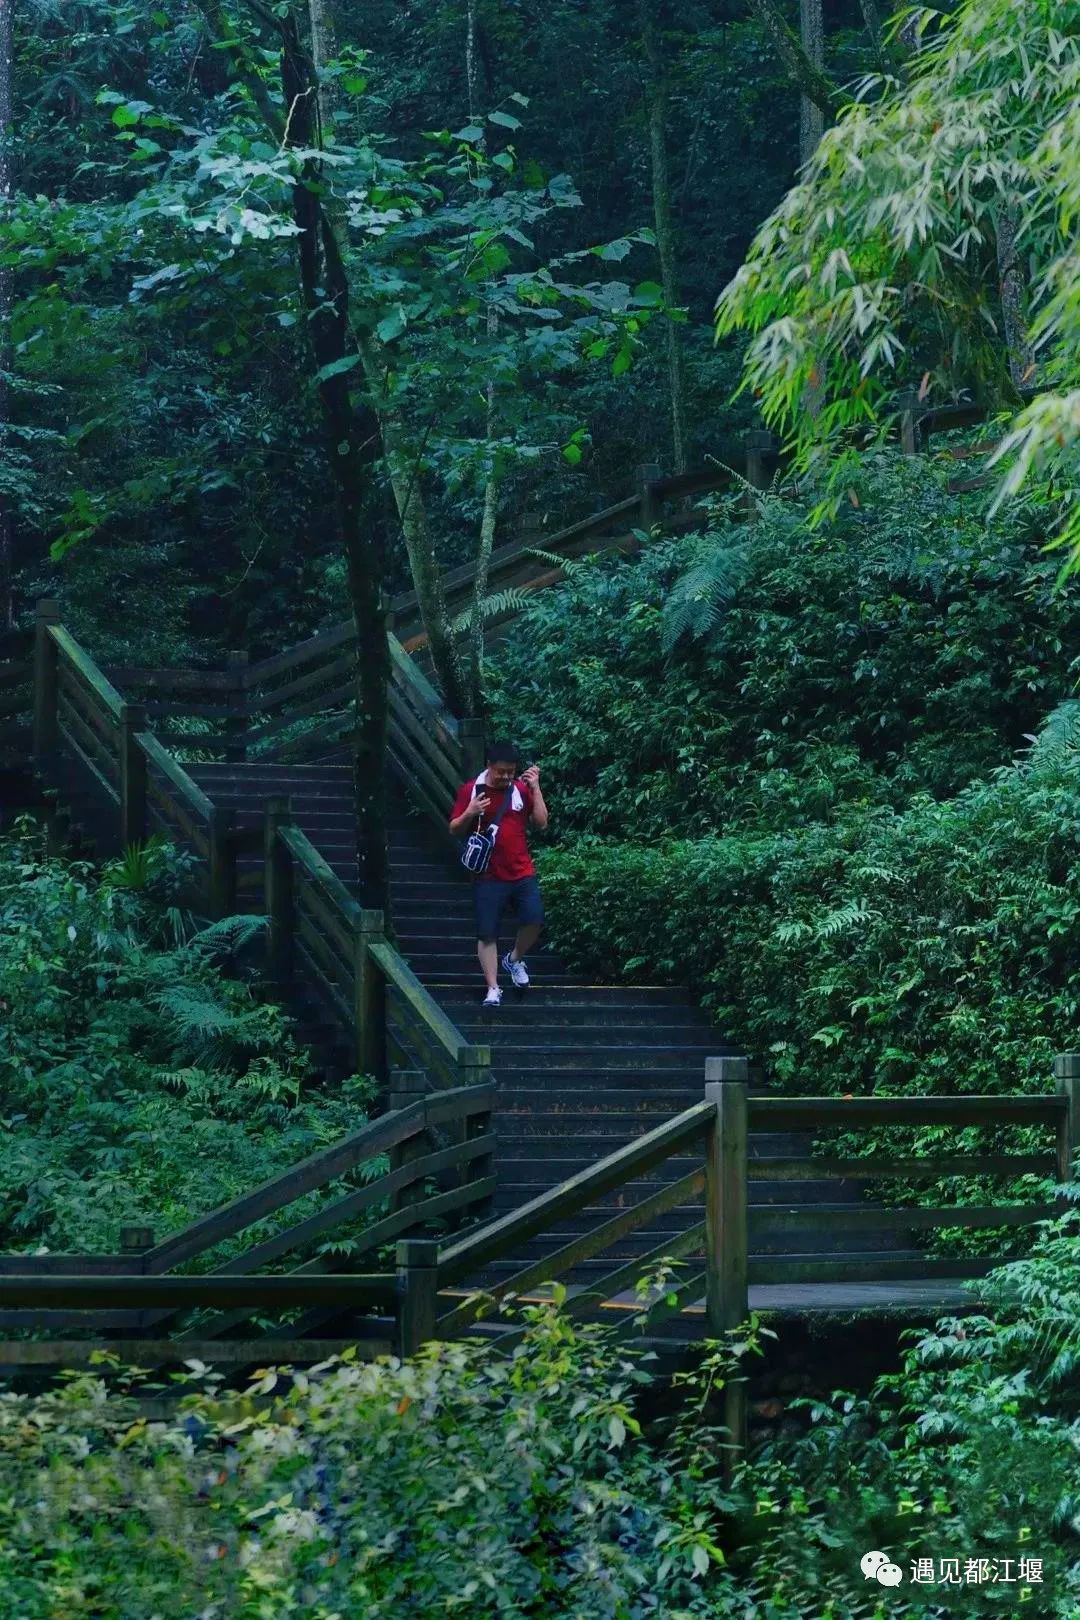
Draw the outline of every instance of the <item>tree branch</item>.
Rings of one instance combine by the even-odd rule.
[[[785,19],[776,0],[751,0],[751,4],[763,24],[789,75],[801,91],[828,117],[834,116],[842,101],[840,90],[810,59],[798,38]]]

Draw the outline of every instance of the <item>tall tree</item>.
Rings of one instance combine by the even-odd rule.
[[[13,9],[15,0],[0,0],[0,224],[7,215],[12,203],[13,89]],[[11,391],[9,380],[13,363],[13,348],[11,339],[12,293],[12,266],[0,262],[0,452],[9,428],[10,398]],[[9,629],[13,622],[13,524],[10,500],[0,479],[0,621]]]
[[[669,166],[667,118],[668,106],[668,70],[657,13],[662,0],[639,0],[639,26],[647,74],[646,94],[653,214],[664,299],[669,312],[677,308],[680,298]],[[666,323],[668,388],[675,473],[686,471],[685,390],[685,369],[679,326],[670,314]]]
[[[356,693],[353,753],[358,871],[362,904],[382,910],[388,905],[389,877],[386,830],[385,764],[389,659],[383,588],[384,548],[372,522],[376,504],[371,498],[373,450],[379,430],[368,405],[354,405],[346,373],[354,359],[349,281],[335,227],[323,200],[326,191],[319,124],[319,80],[311,51],[305,45],[296,11],[265,13],[259,0],[250,0],[258,20],[275,26],[279,39],[284,117],[278,112],[261,78],[254,74],[215,0],[205,0],[211,24],[283,150],[295,154],[295,180],[292,190],[300,286],[325,427],[327,460],[336,491],[339,525],[356,633]]]
[[[807,58],[820,75],[824,70],[824,28],[822,0],[800,0],[800,41]],[[825,128],[825,109],[803,88],[800,97],[800,123],[799,156],[801,166],[807,162],[817,147]]]

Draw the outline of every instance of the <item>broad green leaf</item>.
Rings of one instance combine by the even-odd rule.
[[[320,368],[315,376],[315,383],[320,384],[355,368],[361,362],[358,353],[341,357]]]
[[[563,447],[562,452],[563,458],[571,465],[576,466],[582,461],[582,453],[581,449],[577,444],[570,442]]]
[[[463,141],[473,144],[484,138],[484,128],[475,124],[468,124],[454,133],[454,138]]]
[[[488,115],[488,121],[499,126],[512,130],[517,130],[522,127],[521,121],[512,115],[497,109]]]
[[[399,306],[380,321],[376,328],[379,338],[386,343],[393,341],[406,329],[407,319],[404,310]]]

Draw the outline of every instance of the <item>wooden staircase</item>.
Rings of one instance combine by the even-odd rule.
[[[738,1055],[686,993],[676,988],[587,983],[547,944],[529,962],[534,983],[521,993],[506,984],[501,1008],[486,1011],[476,957],[469,882],[457,864],[449,841],[399,797],[399,814],[390,836],[392,924],[395,944],[432,997],[467,1039],[490,1047],[490,1069],[497,1088],[495,1217],[503,1216],[585,1171],[611,1152],[702,1101],[706,1057]],[[239,858],[245,906],[262,910],[261,857],[254,848],[269,800],[287,795],[295,822],[351,893],[356,891],[350,768],[326,762],[308,765],[215,763],[189,766],[191,777],[214,804],[233,813],[239,841],[253,847]],[[862,1204],[855,1185],[762,1178],[750,1182],[751,1206],[805,1207],[806,1220],[797,1233],[763,1233],[756,1252],[802,1258],[856,1250],[868,1257],[917,1258],[895,1232],[815,1226],[815,1216]],[[489,1287],[538,1262],[689,1173],[694,1160],[676,1156],[524,1241],[468,1278],[470,1287]],[[564,1276],[573,1287],[650,1251],[702,1220],[701,1193],[626,1234],[601,1257],[584,1259]],[[388,1011],[392,1066],[407,1071],[425,1068],[425,1054],[416,1048],[399,997],[391,990]],[[793,1157],[810,1151],[808,1133],[753,1133],[750,1157]],[[313,990],[298,1011],[301,1032],[311,1041],[333,1042],[334,1021]],[[339,1048],[329,1060],[347,1067],[350,1053]],[[695,1249],[685,1257],[691,1266],[701,1255]]]

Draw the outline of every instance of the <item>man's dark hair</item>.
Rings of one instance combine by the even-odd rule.
[[[486,751],[486,762],[489,764],[497,762],[513,762],[516,768],[520,760],[520,755],[515,743],[505,738],[495,740],[488,744]]]

